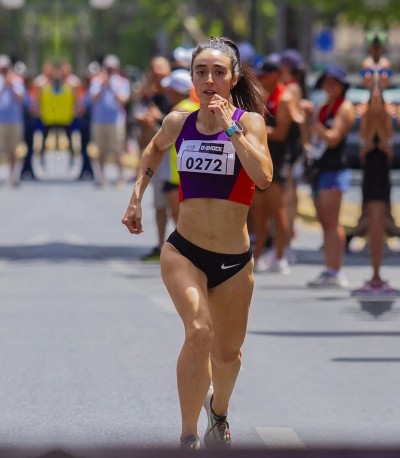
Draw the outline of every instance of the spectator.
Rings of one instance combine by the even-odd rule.
[[[190,71],[183,69],[178,69],[173,71],[170,75],[161,80],[161,86],[165,88],[167,96],[172,106],[171,111],[192,112],[199,109],[199,103],[194,101],[191,97],[190,93],[193,87]],[[163,181],[163,190],[167,197],[168,206],[175,224],[177,223],[179,210],[179,195],[178,191],[179,181],[179,176],[177,166],[177,152],[174,144],[172,145],[167,153],[164,157],[159,169],[161,178]]]
[[[169,60],[162,56],[154,56],[151,60],[149,69],[144,82],[138,111],[135,118],[139,125],[139,135],[138,142],[141,149],[143,149],[161,126],[162,121],[166,115],[170,112],[171,104],[166,94],[165,88],[161,86],[161,81],[171,73],[171,68]],[[144,261],[159,261],[161,248],[164,243],[168,218],[168,206],[167,197],[163,190],[164,182],[158,170],[155,174],[152,180],[153,194],[153,201],[157,231],[158,241],[157,245],[141,258]]]
[[[260,82],[266,93],[268,145],[272,159],[274,171],[272,184],[266,189],[261,190],[257,189],[254,195],[253,203],[250,209],[250,215],[252,223],[252,229],[255,236],[254,250],[255,266],[255,271],[266,271],[287,274],[290,270],[285,254],[289,236],[288,218],[285,197],[285,179],[283,171],[287,137],[290,127],[293,121],[289,108],[290,95],[285,86],[280,80],[280,55],[273,54],[267,57],[256,71]],[[273,251],[271,256],[263,256],[269,229],[268,221],[271,217],[274,222],[275,230]]]
[[[290,247],[290,243],[295,234],[295,229],[294,225],[297,214],[298,199],[297,188],[299,182],[303,177],[303,149],[300,126],[303,121],[303,115],[301,105],[302,101],[306,98],[307,94],[305,79],[306,75],[306,70],[303,58],[297,50],[293,49],[286,49],[281,54],[281,81],[286,85],[288,97],[289,109],[291,114],[292,120],[287,137],[286,144],[285,162],[283,174],[286,179],[285,193],[289,228],[289,237],[286,252],[286,257],[289,262],[295,262],[295,256]]]
[[[10,165],[9,184],[12,187],[16,186],[19,180],[21,165],[17,157],[17,147],[23,139],[23,108],[25,93],[25,86],[22,78],[13,71],[11,59],[6,55],[0,55],[0,151],[4,152]]]
[[[91,102],[88,90],[90,83],[90,77],[86,76],[81,80],[81,84],[77,93],[77,102],[75,115],[76,123],[80,136],[80,143],[82,164],[80,174],[79,172],[78,180],[94,180],[94,174],[90,158],[88,152],[88,147],[90,140],[91,109]]]
[[[91,114],[91,136],[98,149],[98,159],[97,184],[102,185],[106,184],[105,173],[105,165],[108,154],[112,156],[118,167],[118,175],[117,184],[123,183],[123,165],[121,159],[122,154],[121,135],[120,130],[122,113],[125,111],[125,107],[130,97],[131,91],[130,84],[127,78],[120,75],[120,61],[118,57],[112,54],[105,56],[102,65],[102,69],[92,80],[89,89],[92,109]]]
[[[392,142],[393,138],[393,125],[391,116],[386,109],[378,72],[374,76],[374,81],[368,106],[362,117],[360,129],[360,138],[361,142],[360,155],[363,168],[363,180],[362,189],[364,213],[366,217],[369,248],[372,270],[372,277],[360,288],[353,291],[352,295],[357,297],[398,296],[400,291],[393,288],[386,282],[382,280],[380,273],[382,261],[385,230],[385,221],[390,203],[391,184],[390,179],[390,169],[393,158]]]
[[[389,59],[384,55],[384,49],[386,41],[386,35],[382,32],[371,32],[367,34],[367,41],[369,50],[369,54],[362,62],[361,67],[365,69],[378,68],[376,69],[385,68],[391,68],[391,63]]]
[[[20,175],[21,180],[36,180],[37,178],[34,172],[32,161],[34,152],[34,136],[35,132],[39,127],[39,112],[37,94],[37,89],[34,85],[34,81],[29,75],[25,75],[25,85],[26,89],[23,106],[24,120],[24,143],[25,141],[27,151],[23,163]]]
[[[56,148],[59,149],[59,138],[60,132],[64,132],[68,140],[70,153],[72,149],[71,134],[70,127],[74,117],[75,107],[75,88],[69,83],[65,81],[62,67],[58,62],[52,66],[51,74],[43,78],[43,83],[39,88],[39,103],[40,117],[43,127],[43,134],[41,150],[40,152],[42,165],[45,165],[44,157],[46,146],[46,141],[50,130],[54,131],[56,135]]]
[[[382,91],[390,86],[393,74],[392,65],[390,61],[387,57],[383,56],[384,34],[370,34],[368,38],[370,45],[370,55],[363,60],[360,70],[363,86],[372,92],[376,84],[378,80],[380,89]],[[354,236],[362,237],[367,235],[368,226],[367,217],[364,204],[362,205],[361,214],[356,226],[346,235],[346,241],[347,249],[350,250],[350,243]],[[385,233],[392,236],[394,235],[399,236],[400,230],[396,225],[392,214],[390,202],[388,202],[384,219],[385,223]],[[361,122],[366,111],[370,109],[370,100],[366,103],[361,103],[356,106],[356,124],[359,130]],[[385,102],[385,110],[391,119],[393,124],[397,124],[397,108],[393,103]]]
[[[345,232],[339,220],[340,211],[343,193],[349,189],[351,180],[351,172],[348,167],[345,151],[346,136],[354,121],[355,115],[354,108],[351,102],[345,99],[345,94],[350,85],[343,67],[336,65],[331,65],[326,67],[318,79],[316,87],[321,89],[327,94],[327,101],[316,111],[315,116],[308,114],[308,129],[309,139],[311,143],[309,153],[313,159],[315,175],[312,185],[312,190],[317,216],[323,230],[324,269],[316,279],[308,283],[309,287],[319,288],[330,287],[346,287],[349,283],[341,271],[345,242]]]

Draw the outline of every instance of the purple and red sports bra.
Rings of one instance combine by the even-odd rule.
[[[179,189],[179,201],[190,198],[210,198],[223,199],[251,206],[255,186],[254,182],[249,178],[240,161],[229,138],[224,131],[211,135],[201,134],[196,128],[198,110],[189,114],[176,141],[178,171],[180,176]],[[231,120],[239,120],[245,111],[237,108]]]

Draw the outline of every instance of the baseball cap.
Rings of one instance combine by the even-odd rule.
[[[279,54],[277,53],[271,53],[263,59],[258,62],[256,66],[255,71],[257,74],[269,73],[273,72],[278,71],[280,70],[281,58]]]
[[[180,46],[176,47],[173,52],[173,57],[176,62],[180,64],[186,68],[190,68],[192,57],[193,48],[187,48]]]
[[[0,56],[0,68],[5,68],[10,66],[11,64],[11,60],[8,55],[2,54]]]
[[[324,78],[328,77],[332,77],[345,86],[345,92],[349,88],[350,84],[347,78],[346,70],[341,66],[332,64],[332,65],[327,66],[317,80],[315,87],[320,90]]]
[[[104,56],[103,65],[104,67],[113,68],[117,68],[120,66],[120,62],[119,58],[115,55],[111,54]]]
[[[185,95],[189,94],[192,87],[192,81],[191,76],[189,71],[184,69],[178,69],[171,72],[168,76],[163,78],[160,83],[162,87],[167,88],[171,88],[180,94]]]
[[[281,52],[281,64],[286,65],[292,70],[300,69],[304,68],[304,63],[302,55],[296,50],[294,49],[287,49]]]

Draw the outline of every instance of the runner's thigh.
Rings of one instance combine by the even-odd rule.
[[[196,267],[185,257],[178,252],[166,241],[162,249],[160,261],[161,263],[161,274],[165,285],[169,293],[177,311],[186,327],[192,325],[206,324],[211,326],[211,320],[208,308],[207,282],[205,274]]]

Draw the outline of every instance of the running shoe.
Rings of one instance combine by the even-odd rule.
[[[307,286],[311,288],[344,288],[348,286],[348,282],[346,278],[342,274],[338,273],[334,275],[327,271],[323,271],[316,279],[311,281],[307,283]]]
[[[391,287],[387,282],[380,280],[369,280],[360,288],[356,289],[351,292],[351,296],[355,297],[359,297],[376,298],[400,297],[400,290]]]
[[[200,440],[198,436],[196,435],[190,435],[181,439],[180,444],[180,449],[192,449],[196,450],[200,449]]]
[[[161,253],[159,248],[158,247],[154,247],[149,253],[141,257],[141,261],[152,262],[156,262],[160,261],[160,255]]]
[[[263,272],[267,271],[270,265],[270,264],[265,258],[261,257],[257,259],[256,259],[254,263],[254,272],[258,273],[259,272]]]
[[[288,275],[290,273],[290,269],[288,261],[284,258],[279,259],[275,258],[271,261],[271,262],[267,269],[266,268],[267,272],[275,273],[279,273],[284,275]]]
[[[206,432],[204,438],[204,442],[207,448],[230,448],[231,444],[231,438],[229,426],[227,413],[220,416],[217,416],[213,411],[211,406],[212,402],[213,394],[213,390],[211,386],[204,401],[204,407],[206,411],[208,419],[208,424]]]
[[[257,272],[263,272],[268,270],[271,264],[271,263],[275,258],[274,251],[272,250],[267,250],[267,251],[260,256],[260,257],[255,260],[254,267],[254,271]]]

